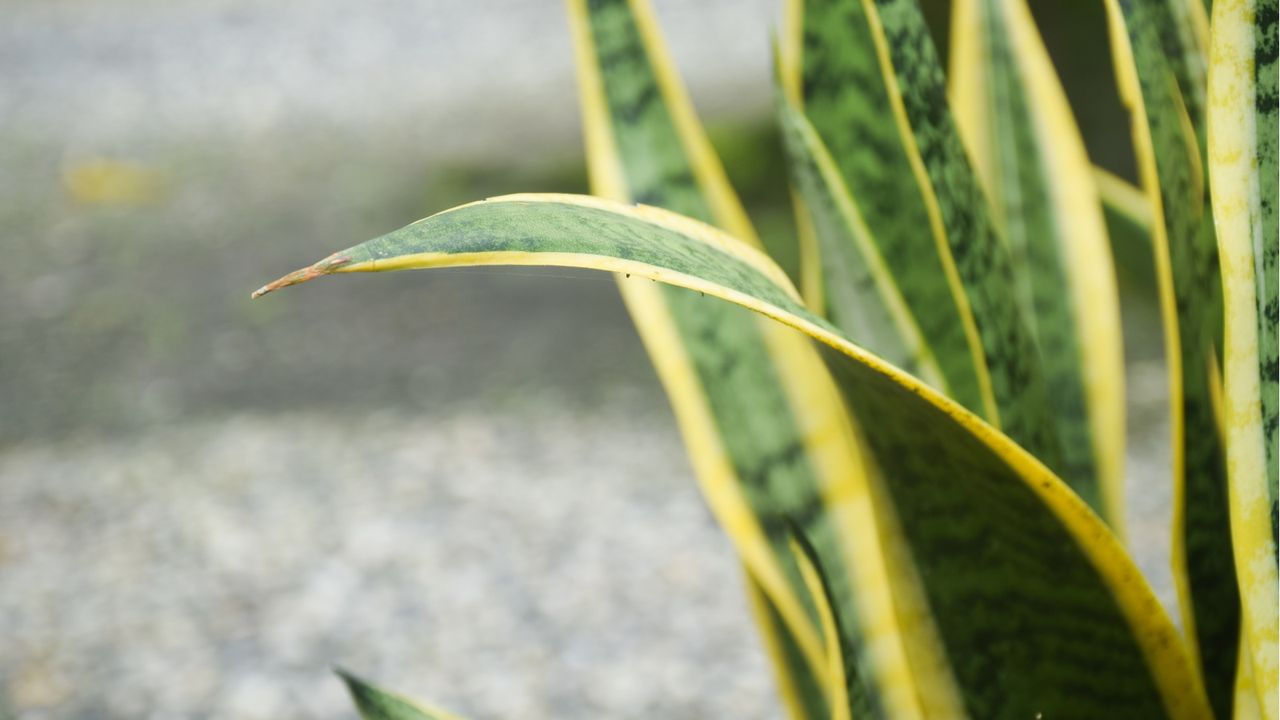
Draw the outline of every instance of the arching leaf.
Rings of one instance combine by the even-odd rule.
[[[866,512],[860,517],[900,519],[904,553],[913,557],[924,596],[915,608],[926,608],[968,714],[974,717],[1208,717],[1203,690],[1168,618],[1117,540],[1070,489],[1008,437],[911,376],[865,352],[804,307],[793,287],[779,283],[780,271],[768,259],[706,225],[653,208],[628,206],[583,196],[517,195],[460,206],[334,255],[262,288],[258,294],[328,274],[466,265],[552,265],[598,269],[679,286],[759,312],[817,341],[843,403],[854,412],[865,444],[873,453],[853,478],[871,478],[860,496],[826,510],[834,515],[885,504],[894,513]],[[877,677],[878,691],[911,682],[920,667],[913,663],[911,677]],[[891,604],[882,617],[911,631],[910,617]],[[877,628],[865,600],[854,611],[864,632]],[[898,713],[869,697],[871,711],[894,716]],[[798,508],[786,515],[802,522],[816,509]],[[929,688],[916,689],[918,701],[925,704]]]

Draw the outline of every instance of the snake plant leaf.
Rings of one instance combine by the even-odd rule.
[[[1277,256],[1280,252],[1277,223],[1277,0],[1218,0],[1214,7],[1209,89],[1208,134],[1212,197],[1226,308],[1224,363],[1229,500],[1236,571],[1240,581],[1244,631],[1242,668],[1251,675],[1258,705],[1267,719],[1277,719],[1278,632],[1277,605],[1277,468],[1278,382],[1277,322],[1280,317],[1280,302],[1277,298]]]
[[[1178,85],[1190,123],[1202,148],[1206,140],[1205,114],[1207,78],[1207,56],[1209,44],[1209,27],[1208,16],[1204,8],[1197,3],[1186,0],[1163,0],[1152,8],[1156,11],[1149,17],[1163,41],[1166,56],[1171,59],[1170,66]]]
[[[913,634],[883,631],[897,626],[891,621],[875,623],[877,634],[859,632],[864,624],[846,623],[849,645],[876,644],[854,674],[853,688],[829,686],[818,609],[789,550],[783,517],[800,517],[826,556],[841,605],[850,609],[880,607],[892,585],[881,575],[860,583],[856,594],[852,558],[877,552],[883,542],[872,519],[836,526],[850,511],[842,509],[857,493],[859,454],[849,418],[819,355],[805,339],[740,307],[704,301],[696,292],[623,278],[618,281],[622,295],[663,382],[684,435],[704,495],[782,623],[765,629],[768,648],[784,652],[773,656],[781,687],[821,687],[831,708],[847,710],[847,693],[863,702],[910,709],[916,701],[909,687],[889,687],[878,677],[907,675],[904,645]],[[761,246],[701,128],[662,45],[652,13],[645,1],[569,2],[577,53],[592,192],[615,200],[655,204],[728,229],[746,253]],[[860,563],[863,574],[884,564],[874,559]],[[789,288],[784,276],[772,279]]]
[[[763,639],[771,662],[780,697],[789,717],[799,719],[831,717],[827,696],[827,690],[822,679],[816,676],[778,611],[748,569],[743,568],[751,610]]]
[[[802,475],[798,485],[816,487],[804,440],[765,343],[760,320],[736,308],[719,308],[700,314],[697,298],[681,288],[658,288],[623,278],[618,285],[671,400],[703,492],[712,510],[737,547],[747,569],[783,622],[786,641],[795,644],[809,667],[797,667],[787,672],[805,675],[822,666],[821,642],[812,608],[802,590],[802,580],[786,553],[785,539],[757,510],[767,489],[785,472]],[[632,5],[625,2],[590,3],[568,2],[576,50],[591,184],[594,193],[622,201],[643,201],[714,222],[717,216],[702,188],[715,188],[719,217],[741,235],[754,235],[679,87],[669,69],[660,76],[655,64],[668,64],[651,34],[647,39]],[[753,421],[757,413],[778,420],[776,427]],[[800,455],[796,463],[780,462],[788,448]],[[701,161],[690,158],[689,145],[700,149]]]
[[[943,269],[959,281],[975,329],[987,374],[993,407],[983,407],[987,417],[1052,467],[1059,467],[1060,446],[1047,400],[1047,390],[1040,355],[1027,323],[1027,309],[1023,308],[1014,289],[1011,258],[997,234],[986,209],[986,200],[975,178],[948,109],[943,72],[916,0],[805,0],[805,28],[825,4],[829,23],[865,27],[871,42],[849,46],[864,52],[873,51],[892,113],[876,120],[886,125],[892,117],[926,211],[927,225],[933,234],[939,255],[953,258]],[[807,77],[827,77],[826,92],[840,92],[846,83],[830,80],[842,76],[818,65],[822,57],[813,60],[814,69]],[[801,62],[808,67],[812,54],[805,45]],[[865,101],[853,87],[854,102]],[[814,119],[821,134],[825,127]]]
[[[334,670],[346,684],[362,720],[461,720],[457,716],[442,710],[431,708],[403,697],[385,691],[341,669]]]
[[[911,151],[902,129],[887,111],[891,97],[860,1],[787,0],[787,24],[779,46],[778,72],[787,107],[806,116],[841,175],[843,189],[823,176],[824,184],[811,189],[833,197],[845,196],[864,218],[868,237],[874,244],[943,377],[938,387],[965,406],[994,422],[999,413],[979,331],[942,225],[934,223],[920,180],[913,172]],[[802,257],[802,272],[824,279],[822,311],[831,312],[826,298],[833,290],[824,285],[867,274],[865,269],[838,267],[858,261],[864,253],[859,243],[851,257],[850,238],[825,240],[827,251]],[[841,328],[859,337],[863,334],[829,314]],[[812,221],[809,213],[801,212],[801,227]],[[829,201],[812,199],[820,212]],[[791,142],[790,154],[806,149]],[[804,164],[803,158],[794,158],[791,165]],[[815,294],[806,287],[806,299]]]
[[[1134,287],[1141,295],[1151,297],[1153,303],[1157,302],[1154,251],[1151,244],[1151,207],[1141,189],[1104,169],[1094,167],[1093,178],[1103,210],[1114,263],[1121,285]]]
[[[1141,183],[1152,209],[1152,229],[1170,385],[1174,494],[1174,575],[1191,651],[1204,675],[1207,691],[1219,717],[1229,716],[1240,630],[1240,604],[1229,529],[1226,467],[1213,400],[1220,381],[1214,369],[1222,320],[1216,244],[1209,223],[1200,148],[1174,69],[1181,57],[1167,54],[1162,33],[1168,8],[1163,0],[1108,0],[1108,14],[1120,95],[1133,114],[1132,127]]]
[[[881,254],[856,204],[824,143],[804,115],[787,102],[779,109],[779,119],[793,177],[803,199],[803,209],[809,213],[820,251],[823,288],[822,313],[847,335],[881,357],[916,375],[946,394],[948,389],[940,369]]]
[[[850,610],[837,598],[840,608],[866,633],[897,621],[886,635],[910,634],[923,613],[936,632],[966,714],[973,717],[1210,717],[1203,688],[1170,620],[1113,534],[1074,492],[1010,438],[917,379],[857,347],[828,322],[808,311],[780,269],[763,255],[707,225],[659,209],[568,195],[515,195],[464,205],[333,255],[263,287],[257,295],[328,274],[469,265],[553,265],[631,274],[634,281],[657,281],[704,293],[707,306],[722,300],[755,310],[816,340],[843,403],[853,410],[874,471],[855,468],[852,477],[874,479],[859,499],[829,508],[791,508],[782,516],[812,533],[807,515],[828,514],[847,529],[850,517],[900,521],[901,547],[881,551],[885,559],[895,551],[913,557],[924,597],[914,608],[891,604],[881,610],[878,625],[863,598]],[[911,682],[921,667],[911,654],[910,674],[872,683],[878,691],[905,687],[927,711],[931,689]],[[874,716],[899,717],[898,708],[875,703],[894,694],[867,697]]]
[[[1011,252],[1016,285],[1024,306],[1031,308],[1031,327],[1040,348],[1062,450],[1059,474],[1116,529],[1123,527],[1124,415],[1124,361],[1118,295],[1104,219],[1081,135],[1025,0],[958,0],[952,8],[951,99],[957,125],[969,149],[977,175],[992,202],[993,218]]]
[[[793,527],[790,543],[792,552],[810,595],[814,599],[822,626],[827,664],[827,685],[836,690],[831,703],[832,711],[829,717],[833,720],[851,720],[853,712],[847,690],[847,670],[852,653],[844,644],[839,613],[831,602],[832,596],[830,581],[821,569],[821,561],[812,544],[798,527]],[[871,708],[858,708],[858,717],[864,717],[870,712]]]

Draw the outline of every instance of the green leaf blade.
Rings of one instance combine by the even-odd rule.
[[[984,195],[974,175],[949,110],[943,71],[916,0],[861,0],[866,19],[912,167],[925,200],[934,232],[943,236],[976,328],[1001,428],[1052,467],[1059,467],[1060,447],[1047,402],[1047,388],[1038,348],[1027,324],[1027,308],[1023,308],[1016,293],[1011,259],[989,216]]]
[[[708,501],[732,537],[769,606],[783,621],[764,625],[782,687],[794,686],[801,697],[790,701],[793,710],[815,704],[808,692],[815,686],[833,698],[837,690],[824,682],[817,608],[789,552],[784,517],[806,517],[806,524],[827,540],[824,550],[839,557],[832,532],[817,529],[828,522],[822,488],[854,452],[836,437],[817,445],[814,439],[843,414],[810,388],[823,378],[803,378],[809,389],[796,388],[795,376],[822,373],[821,362],[803,340],[778,333],[776,327],[742,308],[711,302],[691,290],[622,279],[619,287],[665,385]],[[726,228],[738,236],[743,254],[760,245],[677,81],[647,2],[603,1],[569,4],[575,25],[593,192],[616,200],[648,203]],[[859,682],[854,694],[864,698],[875,690]],[[741,508],[735,517],[724,510],[730,499]],[[785,276],[768,278],[789,289]],[[842,597],[852,607],[851,590]]]
[[[1240,600],[1231,546],[1225,457],[1213,398],[1219,393],[1215,351],[1221,347],[1222,309],[1217,250],[1208,208],[1201,146],[1180,83],[1185,55],[1169,53],[1166,43],[1170,9],[1164,0],[1108,0],[1116,69],[1123,98],[1135,114],[1133,130],[1142,184],[1152,208],[1152,235],[1164,322],[1167,362],[1169,366],[1174,483],[1174,568],[1183,620],[1215,711],[1223,717],[1230,714],[1240,632]]]
[[[751,277],[757,272],[709,237],[714,230],[658,212],[585,198],[520,196],[467,205],[399,230],[406,262],[381,265],[400,268],[516,262],[632,271],[633,275],[682,285],[760,312],[808,335],[819,343],[844,402],[854,410],[886,481],[882,488],[900,517],[904,533],[968,713],[975,717],[1022,717],[1031,710],[1050,716],[1207,718],[1207,705],[1174,629],[1118,542],[1072,491],[1010,439],[916,379],[860,349],[777,287],[761,294],[788,302],[787,309],[708,279]],[[652,265],[607,255],[621,231],[593,227],[606,207],[634,240],[653,235],[652,246],[670,249]],[[504,204],[526,206],[541,201],[564,222],[529,222],[494,209]],[[474,233],[465,241],[440,235],[432,253],[430,236],[436,231]],[[569,240],[532,234],[538,227],[571,234]],[[373,263],[332,267],[331,272],[372,270]],[[397,232],[378,240],[382,252],[396,247]],[[672,236],[672,227],[689,227],[683,246]],[[1094,693],[1079,692],[1085,677],[1098,688]],[[459,213],[471,216],[468,222],[441,221]],[[463,248],[462,256],[445,250]]]
[[[755,579],[746,570],[747,589],[751,606],[771,659],[782,702],[790,717],[796,720],[807,719],[830,718],[831,714],[822,682],[816,677],[795,638],[787,627],[786,622]]]
[[[791,103],[811,122],[838,167],[849,195],[860,208],[872,237],[943,374],[946,392],[971,410],[990,418],[995,408],[979,339],[952,264],[929,229],[930,217],[897,127],[886,114],[890,100],[861,3],[823,0],[792,0],[793,21],[787,41],[794,59],[781,62],[784,85],[792,85]]]
[[[955,4],[953,15],[952,101],[960,129],[992,204],[993,216],[1012,255],[1014,273],[1022,305],[1031,309],[1030,326],[1041,354],[1062,455],[1057,472],[1114,527],[1123,528],[1124,408],[1124,371],[1118,295],[1104,218],[1093,188],[1093,178],[1082,138],[1026,3],[1021,0],[964,0]]]
[[[1064,527],[1007,464],[988,454],[973,438],[939,425],[916,405],[907,410],[908,391],[883,383],[869,383],[864,368],[841,362],[842,386],[859,388],[859,416],[877,419],[877,432],[868,435],[887,477],[894,478],[888,486],[921,573],[929,579],[924,585],[971,717],[1150,717],[1185,712],[1197,717],[1193,701],[1179,709],[1162,707],[1152,671],[1138,661],[1139,648],[1088,559],[1063,542]],[[993,638],[1021,638],[1007,646]],[[931,427],[928,439],[913,429]],[[940,478],[938,467],[957,470]],[[1069,688],[1073,691],[1059,694],[1050,688]]]
[[[839,175],[832,158],[808,120],[796,109],[783,104],[778,114],[795,184],[799,188],[820,244],[824,278],[825,316],[846,334],[871,351],[949,394],[943,375],[930,349],[925,343],[894,279],[888,271],[860,212]]]

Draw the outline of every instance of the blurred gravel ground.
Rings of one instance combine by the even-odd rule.
[[[438,419],[387,413],[356,417],[317,415],[243,416],[155,431],[128,441],[27,445],[0,456],[0,615],[8,629],[0,650],[0,675],[21,718],[351,718],[340,684],[324,671],[330,661],[477,718],[775,717],[778,713],[730,549],[697,498],[676,438],[652,418],[623,407],[585,415],[545,408],[534,414],[457,414]]]

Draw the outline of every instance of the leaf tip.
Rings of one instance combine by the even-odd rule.
[[[339,254],[335,254],[308,267],[291,272],[259,288],[251,294],[251,299],[256,299],[275,290],[309,281],[323,275],[332,273],[338,268],[351,262],[351,257]]]
[[[371,687],[364,679],[356,675],[340,665],[333,664],[330,669],[343,683],[354,700],[359,703],[361,698],[369,694]]]

